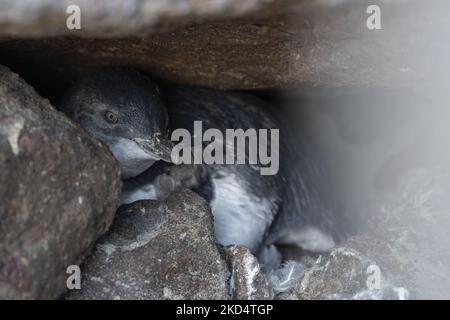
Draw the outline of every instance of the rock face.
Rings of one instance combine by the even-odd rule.
[[[166,201],[140,201],[128,206],[121,207],[109,232],[98,242],[94,253],[82,269],[82,278],[81,289],[67,292],[66,299],[228,299],[229,271],[216,246],[213,234],[212,216],[206,202],[199,196],[187,189],[172,194]]]
[[[370,256],[380,267],[382,279],[387,283],[406,288],[409,292],[412,299],[448,299],[450,295],[450,280],[447,275],[448,266],[450,262],[450,256],[448,252],[450,220],[448,212],[449,204],[448,195],[450,191],[449,179],[450,173],[447,168],[448,156],[444,157],[441,153],[437,153],[441,156],[434,155],[443,163],[443,167],[436,167],[429,164],[421,167],[407,167],[404,161],[400,161],[400,167],[394,165],[389,171],[398,174],[403,171],[396,184],[384,189],[379,197],[380,202],[373,210],[373,217],[368,223],[366,228],[361,235],[349,240],[345,245],[357,250],[366,256]]]
[[[280,295],[280,299],[310,300],[321,299],[398,299],[406,290],[399,288],[381,287],[370,277],[374,272],[373,268],[377,266],[374,262],[363,256],[359,252],[348,247],[341,247],[333,250],[329,255],[321,256],[314,265],[305,271],[301,279],[297,282],[289,293]],[[398,290],[397,297],[394,295]],[[390,297],[391,292],[395,293]],[[370,286],[373,281],[373,287]]]
[[[20,37],[70,35],[94,37],[121,37],[145,34],[190,23],[205,21],[219,18],[236,18],[266,8],[278,0],[211,0],[207,1],[185,0],[113,0],[103,3],[86,0],[62,0],[57,2],[50,0],[19,1],[9,0],[0,0],[0,36],[16,36]],[[78,5],[80,12],[81,32],[68,29],[66,25],[67,18],[75,11],[68,10],[69,6]]]
[[[405,168],[405,163],[401,161],[404,172],[397,185],[392,186],[379,195],[377,204],[372,210],[371,217],[362,233],[351,238],[327,255],[321,256],[314,265],[308,269],[290,292],[282,294],[279,298],[284,299],[445,299],[450,296],[450,282],[446,274],[447,267],[450,262],[448,251],[450,220],[448,213],[449,171],[444,168]]]
[[[206,1],[185,0],[113,1],[101,5],[89,0],[79,1],[82,12],[82,30],[66,30],[65,1],[38,0],[30,1],[1,0],[0,5],[5,7],[0,16],[0,35],[5,37],[0,43],[0,61],[35,80],[37,85],[49,89],[56,84],[63,86],[72,80],[104,65],[129,65],[167,81],[225,89],[277,89],[298,86],[317,86],[339,88],[350,86],[396,88],[434,86],[442,82],[433,80],[447,75],[450,68],[446,62],[449,50],[445,40],[449,37],[448,1],[438,0],[431,4],[418,0],[393,2],[388,0],[376,1],[381,8],[382,30],[369,30],[366,25],[369,15],[366,11],[373,1],[367,0],[320,1],[262,0],[238,1],[234,0]],[[48,80],[43,82],[40,76],[44,72]],[[40,40],[24,40],[38,35]],[[55,35],[71,36],[62,38]]]
[[[226,255],[228,264],[229,264],[232,275],[230,282],[230,285],[233,299],[238,300],[264,300],[273,298],[273,292],[268,283],[265,275],[261,269],[258,261],[255,256],[253,256],[248,248],[239,245],[237,246],[233,246],[226,248]]]
[[[66,270],[69,265],[80,264],[97,238],[106,231],[112,221],[118,202],[120,183],[118,168],[114,159],[104,145],[92,139],[83,131],[50,105],[48,101],[40,98],[20,77],[0,65],[0,270],[0,299],[32,298],[45,299],[58,297],[66,287]]]
[[[356,166],[350,149],[338,147],[330,137],[341,137],[360,149],[360,155],[378,161],[375,155],[386,156],[388,144],[393,146],[392,128],[399,129],[391,99],[377,99],[377,92],[401,91],[401,103],[408,107],[408,113],[423,118],[409,108],[416,98],[411,92],[432,90],[448,92],[450,21],[448,17],[450,2],[446,0],[428,2],[419,0],[401,1],[379,0],[381,30],[368,29],[371,0],[298,1],[293,0],[112,0],[102,3],[90,0],[0,0],[0,62],[20,74],[43,95],[51,99],[72,82],[102,66],[125,65],[139,69],[157,80],[223,89],[272,89],[303,88],[302,92],[352,89],[374,91],[373,97],[356,101],[379,114],[383,105],[389,110],[376,123],[371,113],[367,113],[372,130],[352,111],[356,132],[340,120],[346,99],[338,107],[335,95],[330,95],[324,108],[338,115],[338,125],[330,131],[327,114],[321,128],[305,117],[303,125],[316,126],[313,137],[327,142],[323,146],[334,156],[326,157],[331,163],[345,163],[344,170],[334,168],[333,181],[345,197],[354,200],[373,187],[381,192],[373,207],[364,206],[371,214],[361,214],[367,229],[314,262],[300,263],[298,284],[280,298],[312,299],[405,298],[409,294],[414,298],[448,298],[450,285],[447,275],[450,220],[447,213],[449,171],[407,171],[403,163],[385,171],[377,166]],[[15,75],[2,67],[0,77],[0,298],[54,298],[64,289],[67,265],[81,263],[95,240],[111,223],[120,183],[114,162],[105,147],[93,141],[39,97]],[[121,210],[113,228],[102,240],[84,268],[82,290],[68,292],[67,297],[73,299],[100,298],[167,299],[190,298],[228,298],[228,271],[214,244],[210,215],[204,203],[189,192],[181,192],[162,202],[142,202]],[[233,297],[239,299],[268,298],[271,294],[254,258],[243,247],[234,247],[227,254],[232,272]],[[68,5],[79,5],[81,12],[81,30],[69,30],[66,25]],[[381,272],[381,290],[367,286],[368,267],[377,265]],[[390,177],[404,175],[397,186],[371,179],[378,169]],[[364,180],[347,192],[348,176],[361,174]],[[283,291],[292,283],[283,280],[281,272],[277,291]],[[407,133],[416,149],[418,135]],[[427,133],[436,123],[436,117],[425,126]],[[405,156],[420,160],[422,151]],[[450,135],[445,131],[434,138],[439,141]],[[402,151],[406,143],[403,134],[399,140]],[[375,137],[387,139],[368,146]],[[427,107],[421,114],[432,114]]]

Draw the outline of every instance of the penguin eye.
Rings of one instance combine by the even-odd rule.
[[[118,122],[118,118],[116,114],[110,111],[106,111],[105,114],[105,118],[108,123],[114,124]]]

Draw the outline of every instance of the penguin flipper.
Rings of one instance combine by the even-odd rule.
[[[162,162],[159,162],[137,177],[125,180],[122,192],[122,204],[146,199],[151,200],[161,200],[166,199],[169,195],[178,190],[186,188],[194,190],[204,183],[208,178],[206,169],[201,165],[173,165]]]

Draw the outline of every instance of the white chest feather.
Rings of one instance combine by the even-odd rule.
[[[272,211],[273,203],[270,199],[260,198],[251,193],[246,186],[244,181],[240,181],[236,175],[228,173],[221,177],[212,179],[214,190],[214,196],[211,202],[211,207],[214,217],[215,235],[218,242],[223,245],[232,245],[239,244],[244,245],[252,250],[256,250],[260,244],[266,230],[272,221]]]

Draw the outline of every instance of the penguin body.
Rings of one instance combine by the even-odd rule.
[[[160,199],[179,188],[188,187],[199,193],[209,201],[214,218],[215,235],[218,243],[225,246],[238,244],[247,246],[255,255],[266,256],[266,252],[273,252],[273,243],[295,244],[317,251],[329,249],[334,243],[330,233],[333,223],[333,213],[330,205],[326,177],[316,154],[302,139],[295,128],[283,128],[282,121],[266,112],[269,107],[265,102],[250,94],[227,92],[184,86],[169,86],[161,93],[150,79],[128,69],[116,68],[105,72],[100,72],[68,91],[63,100],[61,109],[93,135],[106,143],[126,171],[124,177],[123,204],[142,199]],[[169,134],[181,128],[194,133],[194,121],[202,121],[203,130],[216,129],[223,133],[227,129],[279,129],[279,173],[272,175],[261,175],[261,164],[228,164],[172,165],[158,160],[168,161],[169,137],[164,134],[168,129]],[[109,121],[110,108],[116,117],[113,122]],[[118,140],[125,146],[118,151]],[[129,169],[139,162],[138,170]]]

